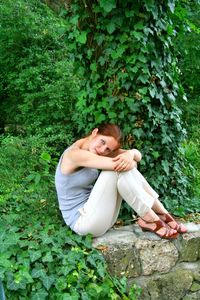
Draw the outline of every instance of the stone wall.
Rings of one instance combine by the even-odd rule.
[[[97,249],[101,250],[108,264],[109,272],[113,275],[121,276],[125,275],[128,279],[129,287],[136,283],[141,289],[141,293],[138,300],[177,300],[181,299],[186,300],[200,299],[200,229],[194,232],[190,232],[180,235],[177,239],[173,240],[160,239],[158,236],[150,232],[144,232],[136,225],[132,225],[119,228],[111,229],[103,237],[95,238],[93,244]]]

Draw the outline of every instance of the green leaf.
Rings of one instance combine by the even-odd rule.
[[[38,290],[36,293],[32,293],[30,300],[43,300],[47,299],[48,293],[44,290],[46,289],[42,289]]]
[[[51,155],[47,152],[42,152],[41,157],[44,161],[50,162],[51,160]]]
[[[41,268],[37,267],[39,268],[34,268],[31,273],[31,276],[34,278],[42,278],[46,276],[46,271],[42,268]]]
[[[52,262],[53,260],[53,255],[52,257],[51,252],[47,252],[43,258],[42,259],[43,262]]]
[[[40,182],[41,178],[41,174],[37,173],[35,175],[34,181],[36,185]]]
[[[49,290],[55,281],[55,276],[53,275],[49,275],[51,276],[46,276],[42,278],[41,279],[43,283],[43,284],[47,290]]]
[[[26,287],[26,286],[25,282],[22,281],[18,282],[14,281],[16,280],[10,279],[9,279],[7,283],[7,288],[12,291],[16,291],[18,290],[25,289]]]
[[[142,30],[144,28],[144,24],[143,21],[141,21],[139,22],[134,25],[134,29],[137,30]]]
[[[139,41],[143,38],[143,33],[142,32],[134,31],[132,32],[134,33],[132,33],[135,38]]]
[[[9,233],[1,232],[0,235],[0,253],[3,252],[4,252],[11,247],[11,246],[16,245],[20,238],[20,237],[18,234],[14,233]]]
[[[76,40],[82,44],[86,44],[87,40],[87,32],[86,31],[82,31],[76,38]]]
[[[167,176],[169,175],[169,162],[166,160],[162,160],[162,162],[161,163],[164,170]]]
[[[156,93],[156,89],[153,87],[151,88],[149,88],[149,92],[152,98],[154,98]]]
[[[108,23],[106,27],[108,32],[111,34],[114,32],[115,28],[116,28],[114,23],[110,22],[111,23]]]
[[[3,268],[8,269],[12,268],[13,263],[12,263],[10,259],[11,253],[9,252],[3,252],[5,253],[0,253],[0,266],[5,267]]]
[[[97,70],[97,64],[96,63],[92,63],[91,65],[90,63],[90,70],[96,72]]]
[[[59,276],[56,281],[55,286],[58,291],[62,291],[62,290],[66,289],[67,285],[67,281],[66,277],[63,276]]]
[[[140,76],[136,79],[139,81],[140,81],[145,84],[149,82],[149,76],[145,74],[140,74],[142,75],[138,75]]]
[[[137,57],[138,60],[144,63],[148,62],[147,61],[147,59],[141,52]]]
[[[126,46],[122,45],[120,47],[119,45],[117,49],[112,51],[111,53],[111,57],[114,59],[121,58],[121,57],[125,51],[126,50]]]
[[[152,154],[155,159],[157,159],[160,155],[158,151],[152,151]]]
[[[114,0],[108,0],[110,1],[106,0],[100,0],[99,3],[100,3],[100,7],[103,8],[108,14],[112,9],[116,8],[116,1]]]
[[[29,250],[28,252],[29,252],[31,262],[33,262],[41,258],[42,256],[42,254],[40,250],[34,251]]]
[[[169,7],[171,12],[174,13],[175,7],[175,1],[173,0],[168,0],[168,7]]]

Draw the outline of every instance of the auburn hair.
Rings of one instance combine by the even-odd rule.
[[[113,138],[118,142],[119,146],[120,147],[122,143],[122,138],[123,140],[121,129],[117,125],[109,123],[103,123],[97,126],[98,129],[98,133],[102,135],[114,137]]]

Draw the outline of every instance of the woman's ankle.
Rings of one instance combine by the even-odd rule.
[[[149,223],[157,221],[160,219],[158,215],[152,210],[150,210],[150,211],[145,214],[145,215],[141,217],[145,222],[149,222]]]

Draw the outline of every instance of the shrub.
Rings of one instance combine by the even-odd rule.
[[[51,9],[41,1],[35,0],[27,1],[25,0],[9,1],[1,0],[0,23],[0,66],[1,70],[0,81],[0,94],[3,100],[1,104],[1,116],[5,124],[13,124],[21,125],[21,131],[27,134],[39,134],[47,139],[48,145],[59,146],[65,144],[65,137],[67,133],[72,135],[74,128],[71,116],[74,110],[76,92],[79,84],[78,80],[73,74],[73,66],[68,57],[68,44],[66,38],[66,31],[67,25],[65,21],[54,14]]]

